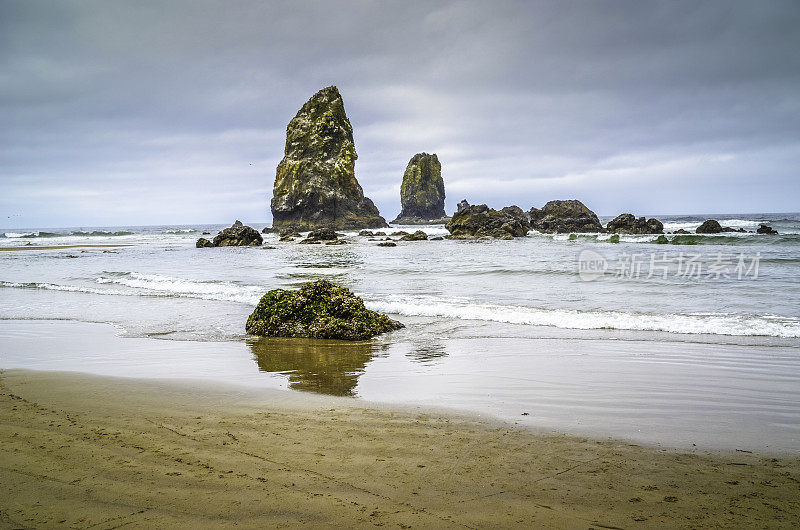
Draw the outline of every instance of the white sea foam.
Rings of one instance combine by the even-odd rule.
[[[100,284],[115,284],[152,292],[212,300],[229,301],[252,304],[256,303],[266,291],[265,287],[218,281],[198,281],[153,274],[144,274],[132,272],[121,275],[110,275],[98,277],[95,281]]]
[[[366,301],[367,308],[381,312],[412,316],[440,317],[453,319],[501,322],[524,325],[548,326],[566,329],[610,329],[644,331],[657,331],[686,334],[704,334],[746,336],[770,336],[786,338],[800,338],[800,319],[767,315],[753,316],[728,314],[649,314],[618,311],[586,311],[506,305],[477,304],[465,299],[409,298],[391,296],[383,300]],[[0,287],[40,289],[106,295],[133,296],[177,297],[241,303],[254,306],[269,287],[230,282],[189,280],[165,275],[132,273],[105,273],[94,280],[99,285],[117,285],[128,289],[99,288],[75,285],[61,285],[49,283],[24,283],[0,281]]]
[[[27,232],[23,233],[11,232],[5,232],[4,235],[7,238],[25,238],[36,237],[38,234],[38,232]]]
[[[800,320],[774,316],[750,316],[723,314],[642,314],[614,311],[584,311],[467,303],[463,302],[424,300],[405,301],[400,298],[384,301],[372,301],[366,304],[371,309],[382,312],[413,316],[424,316],[501,322],[573,329],[608,329],[670,332],[688,334],[706,334],[752,336],[770,336],[790,338],[800,337]]]

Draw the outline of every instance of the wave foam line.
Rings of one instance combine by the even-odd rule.
[[[748,336],[770,336],[788,338],[800,338],[800,321],[781,317],[758,317],[733,315],[639,314],[615,311],[584,311],[557,309],[545,309],[517,306],[432,302],[372,301],[365,304],[371,309],[382,312],[411,316],[423,316],[499,322],[554,327],[566,329],[610,329],[640,331],[657,331],[686,334],[702,334]]]

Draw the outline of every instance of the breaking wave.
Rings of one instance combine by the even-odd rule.
[[[768,336],[786,338],[800,338],[800,319],[768,315],[740,315],[727,313],[707,314],[652,314],[617,311],[586,311],[506,305],[480,304],[435,298],[411,299],[391,296],[383,300],[370,300],[365,303],[369,309],[393,314],[508,323],[524,325],[547,326],[566,329],[609,329],[639,331],[654,331],[684,334],[701,334],[747,336]],[[127,296],[177,297],[240,303],[254,306],[270,287],[244,284],[236,282],[191,280],[160,275],[129,272],[104,272],[93,280],[97,287],[33,282],[27,283],[0,281],[0,287],[51,290],[106,295]]]

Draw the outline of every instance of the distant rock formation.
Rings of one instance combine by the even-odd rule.
[[[352,127],[346,115],[341,95],[335,85],[321,90],[309,99],[288,124],[284,157],[277,167],[271,206],[274,229],[292,228],[306,230],[322,227],[337,229],[375,228],[388,226],[372,201],[364,196],[363,191],[355,176],[355,163],[357,156],[354,144]]]
[[[663,224],[655,218],[647,219],[643,217],[636,218],[633,214],[627,213],[623,213],[610,222],[606,226],[606,231],[610,233],[637,234],[663,234]]]
[[[696,233],[701,234],[711,234],[722,233],[723,229],[719,222],[713,219],[710,219],[703,222],[695,231]]]
[[[554,200],[549,202],[541,209],[531,208],[529,212],[530,223],[532,228],[538,231],[546,233],[573,233],[606,232],[597,215],[578,200]]]
[[[490,238],[511,239],[525,236],[530,229],[530,225],[527,216],[523,210],[516,206],[509,206],[499,210],[494,210],[485,205],[470,205],[464,200],[459,203],[459,208],[445,227],[450,233],[447,239],[465,239]]]
[[[760,224],[759,228],[755,231],[759,234],[779,235],[779,232],[773,229],[769,226],[764,224]]]
[[[237,220],[232,226],[223,230],[211,241],[204,238],[199,238],[196,244],[196,248],[213,247],[244,246],[259,246],[263,243],[263,239],[257,230],[249,226],[244,225],[241,221]]]
[[[366,309],[362,300],[345,287],[325,280],[302,284],[300,289],[295,291],[280,289],[271,290],[262,297],[256,308],[247,320],[245,328],[248,333],[262,336],[279,337],[302,337],[326,339],[361,340],[386,332],[403,328],[403,324],[393,320],[385,315]]]
[[[441,175],[441,165],[436,154],[418,153],[412,157],[406,168],[401,186],[401,200],[402,210],[392,224],[436,224],[448,222],[444,209],[445,192],[443,179]]]

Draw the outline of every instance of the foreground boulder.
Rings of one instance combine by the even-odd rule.
[[[511,239],[525,236],[530,229],[527,216],[518,206],[509,206],[499,210],[494,210],[485,205],[469,205],[465,200],[459,203],[459,209],[445,226],[450,233],[448,239],[465,239],[490,238]]]
[[[290,227],[300,230],[309,230],[320,227],[340,229],[376,228],[388,226],[372,201],[364,196],[363,191],[355,176],[355,163],[357,156],[354,144],[352,127],[345,113],[342,97],[335,85],[319,91],[306,102],[287,126],[287,131],[284,157],[277,167],[271,206],[274,227],[279,229]]]
[[[392,223],[397,224],[429,224],[444,223],[448,220],[444,210],[444,203],[445,197],[444,182],[441,175],[441,165],[436,154],[420,153],[413,156],[408,164],[404,174],[401,186],[401,199],[402,211]]]
[[[570,233],[605,232],[603,227],[597,215],[578,200],[555,200],[548,202],[542,209],[530,208],[529,215],[531,228],[546,233]]]
[[[271,290],[263,296],[253,313],[249,317],[245,327],[247,332],[255,335],[279,337],[302,337],[326,339],[363,340],[385,332],[403,328],[403,324],[393,320],[385,315],[366,309],[362,300],[346,288],[325,280],[303,284],[297,291],[279,289]]]
[[[663,234],[663,224],[655,218],[647,219],[643,217],[636,218],[633,214],[627,213],[623,213],[607,224],[606,231],[610,233],[637,234]]]
[[[204,238],[199,238],[196,244],[196,248],[211,247],[248,246],[259,246],[263,243],[263,239],[260,233],[252,227],[244,225],[238,219],[232,226],[223,230],[211,241]]]

